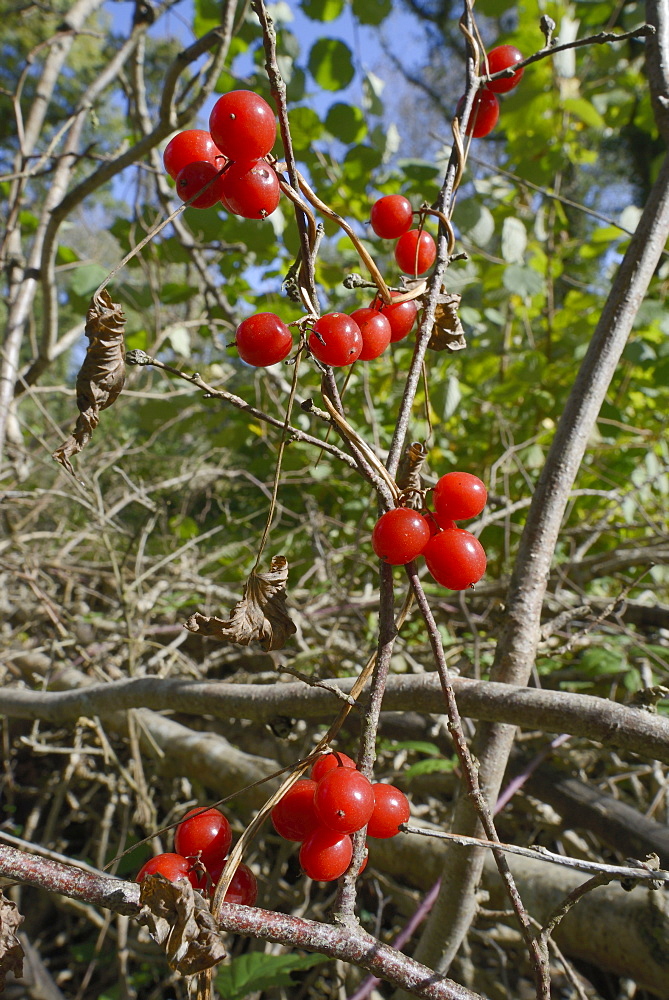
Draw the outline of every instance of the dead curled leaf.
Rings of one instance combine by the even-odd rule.
[[[23,974],[23,965],[24,951],[21,945],[16,932],[24,918],[14,903],[7,899],[0,891],[0,993],[4,991],[6,975],[10,972],[17,978],[21,978]]]
[[[437,300],[434,327],[427,345],[429,349],[436,351],[446,350],[455,351],[464,349],[466,345],[464,330],[458,314],[458,309],[461,299],[459,294],[447,292],[442,288]]]
[[[400,490],[407,494],[404,499],[404,504],[409,507],[420,509],[424,502],[424,497],[421,493],[423,486],[420,470],[428,454],[427,448],[422,442],[414,441],[407,446],[400,461],[396,478],[396,483]]]
[[[259,641],[265,651],[283,648],[288,638],[296,633],[296,627],[289,615],[285,603],[286,595],[285,591],[288,573],[288,563],[284,556],[272,557],[269,573],[252,572],[245,586],[242,599],[235,606],[228,621],[215,617],[206,617],[196,612],[185,622],[185,627],[192,632],[220,640],[245,645]]]
[[[74,476],[74,470],[70,462],[70,457],[82,451],[89,441],[99,422],[99,413],[114,403],[122,390],[125,380],[125,347],[124,342],[125,318],[121,307],[112,301],[108,292],[104,289],[97,298],[92,298],[86,317],[85,332],[89,342],[85,358],[77,377],[77,406],[80,412],[73,432],[60,447],[53,452],[53,458]]]
[[[172,883],[161,875],[146,875],[140,886],[140,912],[137,921],[147,927],[152,938],[165,949],[167,960],[171,968],[187,976],[196,974],[218,964],[226,955],[219,930],[206,902],[200,894],[195,891],[187,878],[181,878]]]

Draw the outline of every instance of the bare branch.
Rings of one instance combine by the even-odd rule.
[[[3,687],[0,712],[8,717],[46,720],[58,726],[81,717],[91,717],[143,706],[158,711],[171,710],[220,718],[242,718],[266,723],[279,714],[298,718],[327,719],[338,706],[339,697],[322,687],[290,682],[278,684],[231,684],[167,678],[144,677],[61,691],[40,691]],[[669,720],[664,716],[592,696],[455,677],[451,681],[461,715],[476,719],[506,723],[532,730],[570,734],[599,742],[669,764]],[[384,711],[414,711],[426,714],[442,714],[440,679],[433,673],[389,676],[383,704]],[[352,678],[339,678],[328,682],[347,695],[356,681]]]

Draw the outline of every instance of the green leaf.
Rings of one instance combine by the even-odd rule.
[[[60,244],[57,251],[57,256],[56,261],[58,265],[73,263],[80,259],[77,253],[71,248]]]
[[[465,238],[480,247],[484,247],[490,242],[495,231],[495,222],[491,211],[477,200],[467,199],[458,203],[454,220],[459,230]]]
[[[330,107],[325,122],[325,126],[332,136],[348,145],[361,142],[368,130],[362,110],[358,107],[341,102],[337,102]]]
[[[229,964],[219,966],[215,981],[217,989],[226,1000],[244,1000],[250,993],[276,987],[296,985],[290,973],[308,969],[321,963],[332,961],[326,956],[318,953],[300,956],[295,954],[273,955],[256,952],[252,952],[234,958]]]
[[[410,779],[415,776],[440,772],[452,772],[457,765],[457,757],[452,759],[438,758],[428,758],[411,765],[405,770],[404,777]]]
[[[340,40],[331,38],[322,38],[315,42],[310,51],[308,62],[308,68],[317,83],[325,90],[336,91],[346,88],[354,78],[355,72],[351,51],[347,45]]]
[[[398,167],[407,179],[414,180],[420,182],[426,182],[431,180],[439,173],[438,169],[433,163],[423,160],[406,158],[398,161]]]
[[[303,11],[309,19],[325,22],[331,21],[340,16],[344,8],[344,0],[302,0],[301,6]]]
[[[525,227],[519,218],[512,217],[508,217],[504,219],[502,230],[501,245],[502,256],[508,263],[522,263],[524,259],[524,255],[527,244],[527,233]]]
[[[579,666],[584,674],[589,675],[614,674],[626,669],[627,665],[626,659],[621,651],[608,649],[594,644],[584,651],[579,658]]]
[[[503,279],[504,286],[509,292],[517,294],[524,298],[528,298],[543,291],[545,282],[543,277],[539,273],[528,267],[524,267],[517,264],[511,264],[504,270]]]
[[[298,151],[309,149],[313,142],[319,138],[323,131],[323,125],[318,115],[312,108],[304,107],[290,109],[289,116],[290,128],[294,149]]]
[[[569,111],[583,122],[593,128],[602,129],[606,126],[602,117],[591,103],[583,98],[566,98],[563,103],[565,110]]]
[[[379,116],[383,116],[385,108],[381,98],[385,86],[385,82],[373,72],[369,71],[365,75],[363,79],[363,105],[368,113]]]
[[[191,340],[189,331],[187,327],[179,324],[170,329],[169,340],[173,350],[178,355],[182,357],[188,357],[191,352]]]
[[[196,287],[179,282],[166,282],[161,287],[161,301],[165,304],[175,304],[190,300],[199,292]]]
[[[392,0],[352,0],[352,9],[354,14],[361,24],[378,25],[389,15],[392,9]]]
[[[142,329],[143,330],[138,330],[126,336],[125,340],[126,350],[142,350],[146,351],[149,345],[150,341],[149,335],[147,331]]]
[[[82,297],[86,297],[92,294],[107,276],[108,271],[98,264],[84,264],[72,271],[70,282],[70,288],[74,294]]]
[[[364,178],[368,178],[372,170],[379,166],[383,157],[380,151],[369,146],[363,145],[358,145],[349,150],[343,160],[344,174],[349,182],[353,183],[357,180]]]

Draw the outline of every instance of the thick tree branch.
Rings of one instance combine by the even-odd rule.
[[[80,687],[79,674],[56,674],[53,680],[60,688],[72,686],[73,690],[43,691],[6,687],[0,689],[0,713],[10,718],[41,719],[56,725],[72,723],[79,717],[101,717],[138,707],[222,718],[248,719],[265,724],[278,715],[327,720],[339,708],[340,700],[326,689],[297,682],[273,684],[233,684],[150,677]],[[669,721],[667,717],[593,696],[453,677],[452,683],[461,715],[476,719],[503,723],[548,733],[569,733],[669,764]],[[388,677],[383,704],[384,711],[412,711],[428,714],[444,714],[439,678],[432,673]],[[353,677],[329,681],[332,686],[348,694],[356,681]]]
[[[425,1000],[481,1000],[480,996],[425,967],[359,929],[351,928],[341,929],[331,925],[248,906],[222,904],[219,920],[222,931],[258,938],[262,940],[324,953],[334,958],[357,965]],[[0,875],[5,877],[129,916],[136,916],[139,912],[139,888],[136,884],[87,871],[19,851],[15,848],[0,844]]]

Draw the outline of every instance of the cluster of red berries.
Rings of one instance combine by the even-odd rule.
[[[433,237],[422,229],[412,229],[413,211],[411,204],[405,196],[395,194],[384,196],[377,200],[372,207],[370,218],[371,226],[376,235],[384,239],[397,239],[394,253],[396,262],[401,270],[413,276],[424,274],[432,265],[436,259],[437,249]]]
[[[500,106],[496,95],[508,92],[517,86],[525,70],[521,68],[507,76],[488,81],[476,93],[466,129],[466,134],[477,138],[487,136],[496,125],[500,114]],[[488,76],[511,68],[524,60],[522,53],[514,45],[502,45],[493,49],[487,54],[485,68]],[[460,117],[464,104],[464,96],[459,102],[456,111],[456,116]]]
[[[351,834],[367,826],[367,836],[384,839],[398,834],[400,824],[407,822],[410,816],[409,802],[401,791],[390,784],[370,782],[356,767],[355,762],[344,753],[330,753],[319,758],[312,767],[309,778],[298,780],[283,796],[271,812],[273,824],[278,834],[287,840],[301,842],[299,857],[301,867],[310,878],[320,881],[332,881],[343,875],[351,863],[353,849]],[[366,858],[360,869],[366,866]]]
[[[405,565],[422,553],[430,573],[439,584],[453,590],[464,590],[480,580],[486,568],[486,555],[483,546],[473,534],[456,526],[456,521],[472,518],[481,513],[487,500],[487,489],[479,477],[463,472],[450,472],[439,479],[433,491],[435,511],[420,511],[404,507],[397,507],[386,512],[377,521],[372,533],[372,546],[377,556],[390,565]]]
[[[232,832],[227,818],[217,809],[196,807],[187,812],[175,829],[174,842],[174,853],[163,853],[149,860],[138,873],[136,881],[140,883],[147,874],[161,874],[170,881],[185,877],[195,889],[201,889],[212,895],[224,869],[232,839]],[[240,862],[225,896],[226,902],[253,906],[257,898],[257,884],[255,876],[249,867]]]
[[[381,355],[391,342],[396,342],[407,335],[415,322],[418,308],[414,300],[388,304],[375,299],[370,306],[358,309],[349,315],[337,312],[325,314],[313,323],[308,340],[308,347],[311,354],[321,362],[333,366],[347,366],[358,360],[371,360]],[[248,364],[258,367],[273,365],[287,358],[294,346],[290,328],[274,313],[257,313],[242,321],[237,328],[235,342],[240,358]]]
[[[264,99],[251,91],[240,90],[227,93],[216,102],[209,120],[209,131],[196,129],[179,132],[168,144],[162,157],[166,172],[176,181],[177,194],[185,202],[197,195],[190,205],[196,208],[210,208],[220,202],[229,212],[251,219],[264,219],[277,208],[280,197],[279,181],[276,172],[265,158],[272,148],[276,137],[276,121],[273,111]]]

